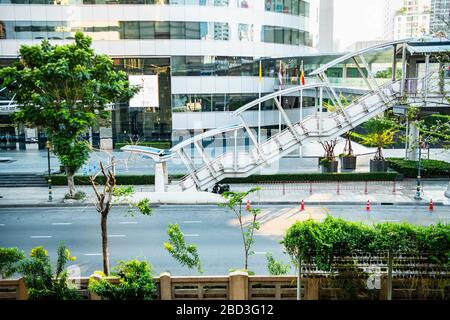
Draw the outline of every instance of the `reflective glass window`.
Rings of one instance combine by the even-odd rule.
[[[185,23],[186,33],[186,39],[201,39],[201,35],[200,24],[199,22],[187,22]]]
[[[165,21],[156,21],[155,24],[155,39],[170,39],[170,27],[169,22]]]
[[[140,21],[140,35],[141,39],[155,39],[155,29],[154,22],[152,21]]]

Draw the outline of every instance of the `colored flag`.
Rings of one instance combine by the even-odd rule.
[[[283,78],[282,69],[282,62],[280,59],[279,71],[278,76],[280,84],[280,86],[283,85],[283,80],[282,76]]]
[[[301,75],[300,78],[302,86],[303,85],[305,85],[305,78],[304,69],[303,62],[302,60],[302,64],[301,69],[302,67],[301,71]]]
[[[259,67],[259,82],[262,82],[263,73],[262,72],[262,63],[260,60]]]

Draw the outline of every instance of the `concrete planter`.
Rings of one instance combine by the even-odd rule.
[[[338,172],[338,161],[329,161],[331,162],[323,163],[321,165],[322,169],[322,173]]]
[[[371,159],[370,162],[370,172],[387,172],[388,166],[388,162],[385,160],[375,160]]]
[[[356,165],[357,157],[355,156],[342,156],[341,159],[341,169],[348,170],[354,170],[356,169]]]

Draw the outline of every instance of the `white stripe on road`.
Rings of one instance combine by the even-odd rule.
[[[52,236],[32,236],[30,237],[36,239],[41,238],[52,238]]]
[[[52,223],[52,225],[71,225],[74,223],[66,222],[62,222],[58,223]]]
[[[83,255],[87,256],[100,256],[103,254],[99,253],[90,253],[86,254]]]
[[[183,223],[190,224],[198,223],[202,223],[202,221],[197,220],[194,220],[190,221],[183,221]]]
[[[400,222],[400,220],[390,220],[386,219],[384,220],[379,220],[377,221],[384,222]]]
[[[119,222],[119,224],[138,224],[138,222]]]
[[[197,234],[184,234],[185,237],[198,237],[201,235]]]
[[[255,233],[255,236],[270,236],[273,234],[263,233]]]
[[[268,252],[254,252],[255,255],[264,255]]]
[[[117,238],[122,237],[126,237],[126,235],[108,235],[108,237],[116,237]]]
[[[5,224],[0,224],[0,226],[5,226]]]

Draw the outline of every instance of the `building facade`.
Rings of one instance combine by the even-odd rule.
[[[434,34],[441,34],[447,37],[450,37],[450,0],[431,0],[431,5],[430,28],[430,32]]]
[[[217,121],[223,121],[231,111],[258,97],[259,92],[272,92],[277,75],[276,62],[264,68],[264,80],[261,86],[258,82],[258,59],[301,56],[315,53],[318,39],[318,0],[90,0],[0,0],[0,65],[7,65],[16,58],[18,50],[22,44],[35,44],[46,38],[57,45],[73,41],[75,32],[80,31],[92,37],[95,51],[109,55],[119,69],[125,70],[133,83],[140,83],[153,97],[153,101],[138,100],[115,107],[112,116],[113,135],[115,142],[127,142],[131,139],[141,141],[178,141],[182,132],[190,132],[194,129],[210,129],[206,122],[191,121],[190,113],[201,112],[205,118],[211,118],[214,113],[222,113]],[[23,137],[25,130],[17,129],[15,134]],[[11,132],[12,128],[3,126],[0,130]],[[8,122],[3,115],[2,123]]]
[[[403,6],[396,12],[394,20],[394,39],[399,39],[419,37],[428,34],[430,30],[430,12],[431,0],[403,0]]]

